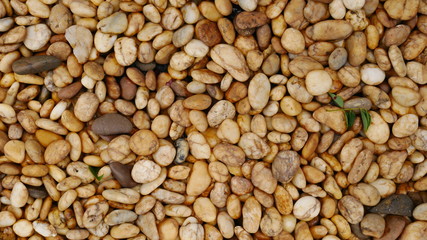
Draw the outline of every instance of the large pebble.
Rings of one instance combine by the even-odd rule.
[[[147,160],[141,160],[137,162],[134,165],[131,173],[133,181],[140,183],[146,183],[154,181],[154,180],[160,176],[161,171],[161,167],[154,162],[155,161]]]
[[[27,32],[26,37],[24,41],[24,45],[30,50],[35,51],[40,49],[46,45],[48,43],[51,36],[51,32],[49,28],[46,24],[38,24],[27,27]]]
[[[362,231],[364,235],[373,237],[378,238],[382,236],[384,232],[385,228],[385,223],[386,225],[384,218],[377,214],[376,214],[371,213],[364,216],[362,221],[360,224]]]
[[[259,27],[267,23],[268,19],[265,13],[261,12],[254,11],[252,12],[242,12],[237,15],[235,20],[236,26],[237,28],[242,29],[249,29]]]
[[[122,187],[133,187],[137,185],[137,183],[131,178],[131,174],[132,166],[119,163],[120,162],[111,161],[109,164],[113,177],[119,182]]]
[[[272,172],[274,177],[280,182],[285,183],[291,181],[292,179],[295,175],[296,174],[300,164],[300,158],[297,152],[293,151],[280,151],[276,156],[273,161],[272,166]]]
[[[246,200],[242,209],[243,222],[242,225],[245,230],[250,233],[254,233],[258,231],[261,219],[262,213],[262,209],[260,204],[256,199],[254,196],[250,197]]]
[[[211,182],[211,177],[208,170],[208,164],[202,161],[198,161],[194,163],[193,168],[186,187],[186,192],[188,195],[195,196],[199,195],[205,191],[209,186]]]
[[[418,205],[413,211],[413,217],[418,220],[427,221],[427,203],[425,203]]]
[[[267,105],[269,98],[271,87],[270,83],[266,75],[262,73],[257,73],[252,79],[249,84],[248,91],[248,96],[249,102],[252,108],[256,110],[261,110]]]
[[[61,61],[57,57],[45,55],[40,55],[38,56],[33,56],[22,58],[16,61],[12,64],[12,68],[15,73],[20,74],[34,74],[55,69],[57,67],[61,64]]]
[[[97,27],[101,32],[108,34],[120,34],[126,31],[126,30],[128,26],[128,22],[126,14],[122,12],[117,12],[105,18],[98,22]]]
[[[12,226],[16,221],[16,219],[13,213],[9,211],[1,211],[0,213],[0,217],[1,221],[0,222],[0,226],[1,228],[6,227]]]
[[[329,106],[318,108],[313,114],[314,119],[326,125],[331,128],[335,131],[342,134],[347,130],[346,122],[344,112],[342,111],[336,110],[340,108]]]
[[[140,130],[134,134],[130,139],[129,146],[130,144],[130,149],[134,152],[139,155],[149,155],[157,151],[159,147],[159,141],[156,135],[152,132],[148,130]]]
[[[392,215],[388,215],[385,217],[386,225],[384,231],[384,232],[381,238],[378,238],[378,240],[393,240],[397,239],[404,229],[406,224],[408,220],[404,217],[402,216]]]
[[[27,189],[30,197],[31,196],[33,198],[39,199],[37,198],[43,199],[47,197],[48,195],[48,194],[44,186],[34,187],[36,186],[27,186]]]
[[[378,113],[373,111],[369,111],[369,113],[371,117],[371,123],[368,129],[365,133],[368,138],[373,142],[377,144],[384,144],[389,138],[390,133],[390,129],[388,125]]]
[[[427,151],[427,130],[419,128],[415,133],[415,134],[411,136],[413,146],[418,150],[423,151]]]
[[[409,136],[415,133],[418,128],[418,126],[419,120],[417,115],[413,114],[406,114],[401,117],[393,124],[392,131],[393,135],[400,138]]]
[[[131,121],[127,119],[127,118],[120,114],[114,113],[109,113],[111,114],[106,114],[94,120],[92,126],[91,130],[95,133],[99,135],[110,135],[123,134],[127,134],[131,132],[133,128]]]
[[[16,182],[18,183],[15,183],[11,192],[10,197],[11,205],[18,208],[25,206],[25,205],[27,202],[29,195],[28,191],[25,185],[21,182]]]
[[[382,83],[384,81],[385,77],[385,72],[378,67],[377,65],[371,64],[367,64],[361,67],[361,77],[362,81],[368,85],[378,85]]]
[[[307,74],[306,79],[305,81],[307,90],[310,94],[314,96],[318,96],[327,93],[332,87],[332,79],[328,73],[329,72],[327,72],[323,70],[313,70]]]
[[[423,221],[415,221],[406,226],[401,236],[400,235],[400,240],[424,240],[426,236],[427,230],[427,222]]]
[[[370,110],[372,106],[372,102],[367,98],[362,98],[357,97],[357,98],[350,99],[344,102],[344,108],[362,108],[368,110]],[[356,112],[360,112],[358,109],[354,111]]]
[[[42,236],[45,237],[53,237],[57,236],[57,232],[54,226],[53,226],[48,222],[40,220],[37,220],[32,223],[32,224],[35,231],[36,232]]]
[[[386,214],[390,214],[404,216],[408,216],[408,217],[412,216],[413,203],[411,199],[406,195],[402,194],[394,194],[384,199],[377,205],[371,208],[369,211],[373,213]]]
[[[349,223],[353,224],[357,224],[362,221],[364,214],[364,209],[362,204],[359,200],[354,197],[350,195],[347,195],[340,199],[338,203],[338,208],[343,216]]]
[[[243,150],[239,147],[228,143],[220,143],[214,147],[213,152],[216,158],[227,165],[231,167],[240,167],[245,161],[245,154]]]
[[[321,205],[320,201],[315,198],[311,196],[304,196],[297,200],[294,205],[293,211],[293,215],[298,219],[304,221],[309,221],[316,217],[320,213]]]
[[[213,61],[222,67],[229,72],[232,77],[239,81],[244,81],[248,80],[250,76],[250,72],[245,59],[244,55],[236,48],[230,45],[224,44],[219,44],[212,48],[210,53]]]
[[[95,114],[98,108],[99,104],[99,99],[96,94],[90,92],[86,92],[79,96],[79,97],[74,107],[74,113],[77,118],[78,119],[83,122],[87,122],[91,120]]]
[[[74,25],[66,29],[65,36],[66,40],[67,40],[73,49],[73,52],[79,63],[82,64],[86,62],[89,58],[90,52],[92,48],[93,44],[93,38],[92,34],[89,29],[86,28],[82,26],[76,25]]]
[[[258,162],[252,169],[251,176],[251,180],[254,186],[265,192],[272,195],[276,188],[277,184],[277,180],[274,178],[270,168],[269,168],[262,162]]]

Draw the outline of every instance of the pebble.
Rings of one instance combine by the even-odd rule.
[[[118,162],[112,161],[109,164],[113,177],[118,181],[121,186],[127,188],[131,188],[139,184],[135,182],[131,177],[131,171],[133,167],[134,166],[129,165],[125,165]]]
[[[128,134],[132,131],[133,127],[132,122],[122,115],[117,113],[110,113],[108,114],[102,115],[102,116],[94,120],[91,129],[93,132],[99,135],[109,135],[124,134]]]
[[[180,164],[184,162],[188,156],[189,152],[189,145],[187,141],[184,139],[182,138],[175,140],[176,154],[174,161],[176,164]]]
[[[406,226],[401,236],[400,235],[400,240],[421,240],[425,239],[427,230],[427,222],[423,221],[415,221]]]
[[[207,19],[203,19],[196,24],[195,29],[195,33],[196,37],[209,47],[213,47],[221,42],[222,38],[221,34],[218,28],[216,23],[208,20]]]
[[[384,199],[378,204],[370,209],[369,212],[383,214],[389,214],[412,217],[413,202],[412,201],[407,195],[403,194],[394,194]]]
[[[61,99],[70,99],[74,97],[82,88],[83,86],[81,82],[79,81],[77,82],[75,82],[65,87],[60,89],[58,92],[58,97]]]
[[[274,177],[280,182],[285,183],[291,181],[297,172],[298,169],[300,165],[300,157],[297,152],[293,151],[280,151],[276,156],[273,161],[272,166],[272,172]]]
[[[403,216],[391,215],[387,215],[386,217],[385,215],[385,220],[386,224],[383,235],[379,238],[377,239],[380,240],[396,240],[402,232],[403,231],[408,220],[404,217]]]
[[[372,102],[367,98],[351,98],[353,99],[346,100],[344,104],[344,108],[361,108],[368,110],[370,110],[372,106]],[[354,111],[357,113],[361,112],[358,109]]]
[[[43,199],[47,197],[48,195],[48,194],[45,188],[42,186],[37,187],[33,186],[27,186],[27,189],[30,197],[37,199]]]
[[[413,217],[418,220],[427,221],[427,203],[425,203],[418,205],[413,211]]]
[[[27,32],[26,37],[24,41],[24,45],[30,50],[35,51],[40,49],[46,45],[48,43],[51,36],[51,32],[49,28],[46,24],[38,24],[27,27]]]
[[[66,29],[65,36],[66,40],[67,40],[73,49],[73,52],[75,56],[80,64],[85,63],[89,58],[90,52],[92,48],[93,42],[93,38],[92,34],[89,29],[86,28],[82,26],[76,25],[74,25]]]
[[[101,32],[108,34],[120,34],[126,31],[126,30],[128,26],[128,22],[126,14],[122,12],[117,12],[105,18],[98,22],[97,27]]]
[[[132,178],[135,182],[142,183],[146,183],[154,181],[154,180],[160,176],[161,171],[161,167],[154,162],[155,161],[147,160],[141,160],[137,162],[136,162],[131,171]]]
[[[345,116],[343,111],[328,111],[330,110],[334,110],[339,109],[336,107],[326,106],[318,109],[313,113],[313,118],[321,123],[326,124],[327,126],[331,128],[335,131],[341,134],[343,134],[347,129],[346,123]]]
[[[209,186],[211,182],[211,177],[208,170],[208,164],[202,161],[198,161],[194,163],[192,171],[190,176],[188,179],[186,190],[186,193],[191,196],[196,196],[204,192]]]
[[[385,223],[386,225],[384,218],[377,214],[376,214],[371,213],[364,216],[362,222],[361,220],[360,226],[364,235],[369,236],[376,238],[378,238],[382,236],[384,232],[385,228]]]
[[[242,12],[237,15],[235,21],[236,27],[242,29],[242,30],[254,28],[259,27],[267,23],[269,19],[267,17],[265,13],[256,11],[252,11],[254,12]]]
[[[1,228],[11,226],[16,222],[16,218],[12,212],[8,211],[1,211],[0,213],[0,217],[1,221],[0,222],[0,226]]]
[[[298,219],[304,221],[309,221],[319,215],[321,207],[321,205],[320,201],[315,198],[311,196],[304,196],[297,200],[294,205],[293,212],[294,216]]]
[[[13,71],[18,74],[33,74],[40,73],[40,72],[53,70],[61,64],[61,61],[57,57],[45,55],[39,55],[37,56],[33,56],[21,58],[13,63],[12,66]]]
[[[250,82],[248,89],[248,96],[249,102],[252,108],[256,110],[261,110],[267,105],[271,88],[271,86],[267,76],[263,73],[259,73],[254,76]]]
[[[329,72],[327,72],[323,70],[313,70],[307,74],[306,79],[305,81],[307,90],[310,94],[314,96],[318,96],[327,93],[332,87],[332,79],[328,73]]]
[[[236,48],[230,45],[224,44],[219,44],[212,48],[210,52],[212,60],[219,65],[229,72],[232,77],[239,81],[243,82],[249,79],[250,75],[250,72],[246,62],[243,54]]]

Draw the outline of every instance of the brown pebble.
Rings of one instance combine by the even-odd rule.
[[[207,46],[211,47],[220,43],[222,39],[221,33],[220,33],[216,23],[213,22],[206,19],[203,19],[196,24],[195,31],[196,37],[206,44]]]
[[[128,77],[122,77],[120,81],[121,95],[125,100],[130,100],[134,99],[137,91],[137,85],[131,81]]]
[[[265,13],[261,12],[257,12],[255,11],[253,12],[243,12],[239,13],[236,17],[236,26],[241,29],[247,29],[259,27],[267,23],[268,19]]]
[[[109,135],[124,134],[130,133],[132,131],[133,127],[132,123],[125,117],[120,114],[114,113],[110,113],[112,114],[106,114],[94,120],[94,121],[91,127],[91,130],[95,133],[99,135],[103,135],[107,136]]]
[[[37,187],[31,186],[27,186],[27,189],[30,196],[36,199],[40,198],[43,199],[47,197],[48,195],[47,191],[46,190],[43,186]]]
[[[111,161],[109,164],[113,177],[119,182],[122,187],[128,187],[130,188],[135,186],[139,183],[137,183],[131,178],[131,173],[133,166],[128,165],[124,165],[118,162]]]
[[[61,99],[69,99],[73,97],[81,90],[82,86],[81,82],[75,82],[63,88],[58,91],[58,97]]]
[[[61,61],[57,57],[45,55],[41,55],[37,56],[33,56],[25,58],[22,58],[16,61],[12,64],[12,68],[15,73],[20,74],[34,74],[39,73],[44,71],[48,71],[54,69],[60,65]]]

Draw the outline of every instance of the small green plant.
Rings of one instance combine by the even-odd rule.
[[[342,111],[345,113],[346,121],[347,128],[348,128],[352,127],[356,118],[356,114],[354,111],[359,109],[364,131],[366,132],[368,129],[371,123],[371,117],[369,113],[366,109],[362,108],[344,108],[344,101],[341,96],[332,93],[328,93],[332,100],[335,104],[336,105],[342,109],[334,110],[328,110],[331,111]]]
[[[98,173],[100,169],[100,167],[97,167],[89,166],[89,169],[90,171],[93,175],[98,181],[101,181],[104,175],[98,176]]]

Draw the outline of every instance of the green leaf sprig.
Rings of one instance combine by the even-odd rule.
[[[356,118],[356,114],[353,110],[359,110],[362,121],[364,131],[365,133],[368,129],[371,123],[371,116],[367,110],[363,108],[344,108],[344,101],[342,97],[333,93],[328,93],[332,100],[335,104],[336,105],[342,109],[338,109],[338,111],[343,111],[345,115],[347,128],[351,128],[354,124]],[[331,111],[337,111],[335,110],[328,110]]]
[[[96,167],[90,166],[88,167],[93,176],[99,181],[101,181],[104,175],[98,176],[98,173],[100,169],[100,167]]]

